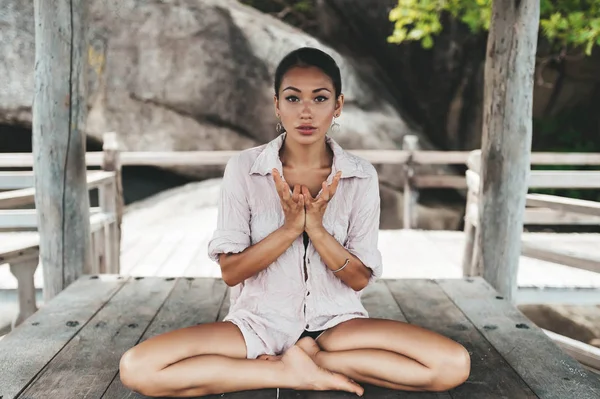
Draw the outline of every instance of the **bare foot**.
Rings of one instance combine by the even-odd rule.
[[[305,352],[309,355],[314,362],[318,364],[316,360],[318,354],[321,350],[317,343],[313,338],[309,337],[304,337],[295,344],[298,346]]]
[[[362,396],[364,389],[344,375],[332,372],[324,369],[315,364],[308,354],[299,346],[295,345],[287,350],[281,358],[286,370],[288,370],[291,376],[297,383],[296,390],[316,390],[320,391],[335,390],[347,391]]]

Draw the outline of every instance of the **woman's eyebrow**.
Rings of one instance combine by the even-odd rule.
[[[300,93],[302,91],[292,86],[289,86],[282,90],[283,91],[290,90],[295,91]],[[313,90],[312,92],[315,93],[324,90],[330,92],[331,92],[328,88],[322,87],[323,88],[318,88]]]

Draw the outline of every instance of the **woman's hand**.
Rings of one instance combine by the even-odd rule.
[[[296,185],[292,194],[290,196],[290,187],[281,177],[277,169],[273,169],[272,172],[278,194],[280,198],[285,217],[284,227],[299,235],[303,233],[305,228],[305,199],[303,194],[300,193],[301,189],[299,185]]]
[[[322,192],[314,199],[306,186],[302,185],[302,192],[304,195],[304,200],[306,211],[306,221],[304,229],[308,232],[312,230],[315,231],[323,227],[323,223],[322,225],[323,216],[327,207],[328,202],[332,199],[337,189],[341,175],[341,171],[338,171],[334,177],[331,185],[328,186],[326,180],[322,184]]]

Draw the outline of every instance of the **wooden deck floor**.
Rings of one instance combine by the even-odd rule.
[[[118,360],[127,349],[148,338],[175,329],[220,320],[227,312],[228,303],[226,285],[219,279],[206,278],[130,277],[105,275],[83,277],[60,294],[0,342],[0,395],[3,399],[24,398],[144,398],[123,387],[118,376]],[[419,279],[392,280],[378,281],[366,290],[362,301],[372,316],[410,322],[444,334],[465,345],[471,354],[472,372],[466,383],[448,392],[436,393],[413,393],[388,390],[366,385],[365,398],[377,399],[406,398],[471,398],[475,399],[502,398],[595,399],[600,397],[600,379],[566,355],[539,329],[480,279],[444,279],[435,281]],[[314,399],[356,397],[344,393],[296,391],[271,389],[212,396],[230,398]]]

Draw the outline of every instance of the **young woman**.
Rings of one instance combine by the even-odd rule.
[[[377,247],[380,210],[378,174],[370,163],[343,150],[327,133],[336,127],[344,102],[339,68],[331,57],[316,48],[301,48],[287,55],[276,69],[274,102],[279,136],[267,144],[246,150],[230,159],[225,170],[219,205],[218,226],[209,244],[209,256],[219,263],[225,283],[232,288],[230,310],[224,321],[188,327],[150,338],[126,352],[120,361],[120,378],[124,385],[147,396],[186,397],[265,388],[288,388],[300,390],[341,390],[363,395],[361,382],[408,391],[445,391],[463,383],[470,374],[470,356],[463,346],[434,332],[402,322],[370,318],[361,303],[361,291],[382,273],[381,255]]]

